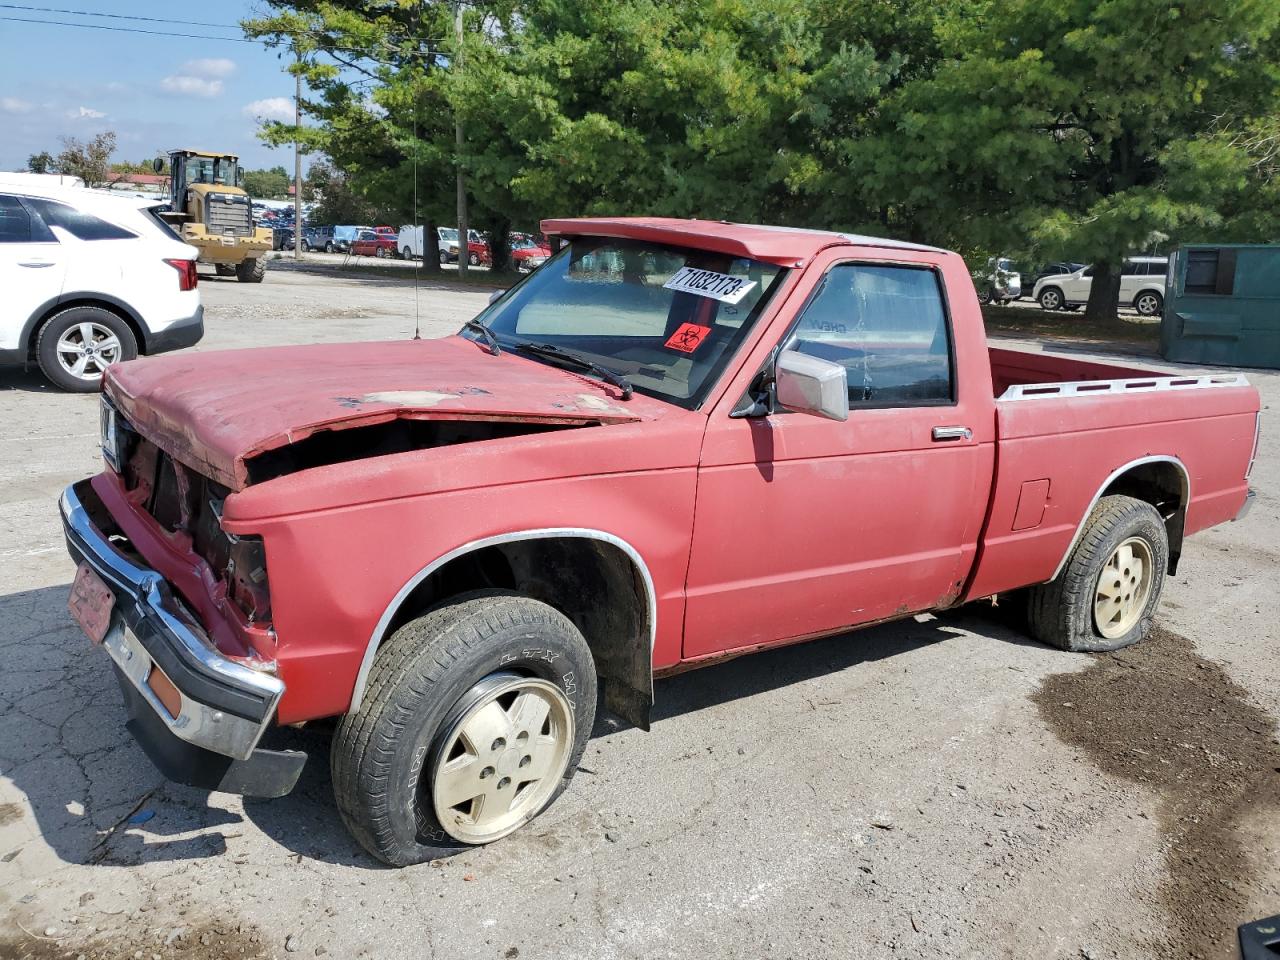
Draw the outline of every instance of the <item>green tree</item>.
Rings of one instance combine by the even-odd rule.
[[[43,174],[56,172],[55,167],[55,161],[52,155],[47,151],[41,151],[41,152],[30,155],[28,159],[27,168],[29,172]]]
[[[947,13],[936,26],[942,53],[935,66],[886,98],[869,132],[843,140],[839,155],[861,173],[855,186],[865,205],[881,196],[903,233],[977,252],[1039,250],[1051,257],[1080,257],[1096,265],[1087,314],[1096,319],[1116,319],[1120,264],[1126,253],[1219,233],[1257,239],[1264,220],[1249,210],[1249,202],[1275,203],[1267,168],[1265,123],[1277,110],[1277,60],[1273,35],[1280,23],[1280,5],[1264,0],[1220,4],[1201,0],[1013,0]]]
[[[119,178],[111,169],[110,158],[115,149],[116,135],[108,131],[96,135],[91,140],[83,142],[73,137],[62,138],[63,150],[58,156],[56,164],[58,171],[66,175],[79,177],[86,187],[93,188],[108,186]]]
[[[289,175],[283,166],[277,166],[270,169],[245,170],[243,180],[243,187],[253,198],[282,199],[287,199],[291,180]]]
[[[352,190],[349,178],[326,161],[317,161],[312,164],[304,181],[303,200],[315,204],[311,217],[314,222],[332,224],[373,224],[379,217],[379,210],[363,196]]]

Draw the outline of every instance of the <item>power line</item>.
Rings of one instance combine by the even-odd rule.
[[[230,24],[190,21],[91,11],[87,11],[0,3],[0,8],[50,14],[65,14],[77,16],[97,17],[148,22],[173,24],[190,27],[199,26],[232,29],[240,29],[240,24]]]
[[[65,26],[93,29],[176,38],[182,38],[249,43],[260,43],[261,41],[254,39],[239,37],[229,37],[168,32],[149,30],[140,28],[118,27],[99,24],[77,23],[62,21],[55,21],[0,15],[0,20],[35,24]]]

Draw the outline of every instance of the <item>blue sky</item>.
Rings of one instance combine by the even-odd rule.
[[[106,129],[117,133],[118,143],[114,159],[145,160],[179,146],[235,152],[249,168],[281,165],[292,172],[292,150],[270,150],[256,139],[257,115],[292,120],[293,78],[283,68],[285,61],[259,44],[164,37],[67,26],[41,25],[0,19],[0,170],[24,169],[29,155],[44,149],[57,155],[61,136],[85,138]],[[219,3],[194,5],[138,0],[20,0],[24,5],[232,25],[260,11],[259,0],[223,0]],[[169,32],[238,37],[238,30],[0,8],[0,16],[65,21]]]

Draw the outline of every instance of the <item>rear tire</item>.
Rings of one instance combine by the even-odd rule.
[[[1080,537],[1061,573],[1053,581],[1030,588],[1028,599],[1028,618],[1031,635],[1045,643],[1072,652],[1102,652],[1120,649],[1144,639],[1150,632],[1168,567],[1168,541],[1163,519],[1151,504],[1126,496],[1108,496],[1101,498],[1090,513]]]
[[[1133,305],[1135,310],[1144,317],[1158,316],[1162,313],[1163,301],[1160,295],[1152,291],[1144,291],[1135,298]]]
[[[126,322],[117,315],[103,308],[90,306],[81,306],[67,309],[53,316],[41,328],[36,344],[36,353],[39,367],[48,380],[60,389],[71,392],[95,392],[101,388],[102,371],[111,363],[134,359],[138,354],[137,340]],[[80,349],[87,340],[92,346],[87,355]],[[83,358],[84,362],[79,375],[74,370]]]
[[[402,259],[409,261],[413,260],[412,249],[408,246],[404,246],[401,252]]]
[[[265,261],[259,258],[251,258],[243,261],[234,269],[239,282],[252,283],[260,283],[264,279],[266,270]]]
[[[596,673],[590,649],[573,623],[549,605],[504,591],[482,591],[460,597],[402,626],[377,653],[359,712],[342,717],[331,745],[332,773],[337,807],[351,833],[370,854],[388,864],[402,866],[451,855],[511,833],[549,807],[570,782],[593,726],[596,700]],[[458,735],[481,710],[492,715],[495,703],[506,711],[516,705],[491,698],[514,685],[525,685],[548,702],[533,737],[516,725],[483,723],[490,735],[470,738],[461,753]],[[474,798],[451,806],[448,791],[475,790]],[[547,776],[521,782],[520,777],[540,770]],[[543,743],[554,744],[554,753],[538,754]],[[456,777],[459,760],[464,761],[465,777]],[[503,799],[512,805],[507,813],[498,813]],[[486,816],[508,818],[485,824]]]

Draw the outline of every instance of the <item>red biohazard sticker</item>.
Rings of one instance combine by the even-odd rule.
[[[680,326],[670,338],[665,343],[666,347],[685,353],[693,353],[711,332],[711,328],[687,322]]]

